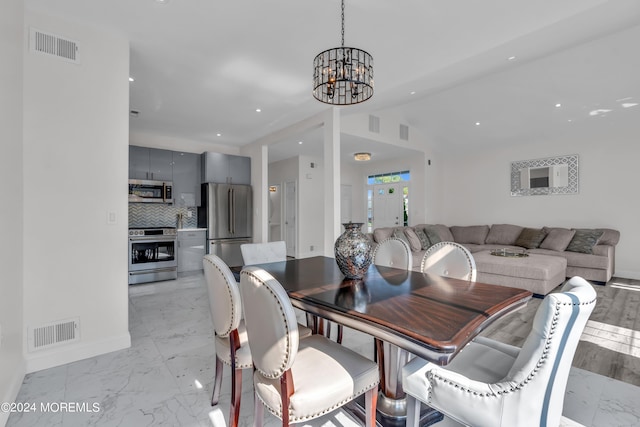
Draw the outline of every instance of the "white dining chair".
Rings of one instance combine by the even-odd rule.
[[[284,241],[273,241],[275,242],[255,243],[250,243],[242,244],[240,248],[242,254],[244,265],[252,265],[273,262],[286,261],[287,257],[286,252],[286,245]]]
[[[441,366],[416,358],[404,367],[402,376],[403,388],[407,395],[407,427],[418,427],[421,401],[462,425],[482,427],[515,426],[560,426],[566,385],[575,351],[587,321],[596,304],[596,293],[592,285],[580,277],[573,277],[563,287],[560,292],[548,294],[541,303],[533,320],[532,328],[521,349],[483,337],[478,337],[469,344],[446,366]]]
[[[379,243],[375,248],[372,255],[373,263],[375,265],[390,267],[401,269],[410,270],[412,266],[412,259],[411,250],[408,244],[399,238],[391,237]]]
[[[475,261],[469,250],[456,242],[446,242],[440,242],[433,245],[426,250],[421,263],[421,272],[426,273],[430,273],[445,277],[455,278],[464,280],[475,281],[477,272]]]
[[[245,310],[245,319],[255,370],[253,378],[254,382],[255,403],[254,426],[262,426],[264,408],[282,420],[282,426],[308,421],[330,412],[353,400],[361,394],[365,394],[366,427],[374,427],[376,423],[376,407],[379,377],[377,364],[361,355],[318,334],[300,340],[295,313],[288,296],[282,285],[263,269],[249,266],[242,269],[240,287]]]
[[[286,261],[287,257],[286,252],[286,245],[284,241],[274,241],[276,242],[241,244],[241,250],[245,266],[273,262]],[[328,337],[331,337],[332,326],[331,322],[325,319],[309,314],[307,314],[307,325],[313,330]],[[341,344],[343,335],[343,329],[342,325],[337,325],[336,330],[336,341]]]
[[[250,352],[244,321],[242,317],[242,303],[239,289],[232,272],[223,260],[214,254],[204,255],[203,263],[211,316],[213,321],[215,336],[216,366],[211,405],[214,406],[218,404],[222,382],[223,364],[231,367],[231,403],[229,423],[231,427],[237,426],[239,418],[243,369],[253,368],[253,363]],[[300,325],[299,332],[302,337],[307,337],[311,335],[311,329]]]
[[[231,403],[229,425],[233,427],[237,426],[239,417],[242,380],[242,370],[253,367],[244,321],[242,319],[242,308],[240,292],[238,286],[231,271],[224,261],[214,254],[204,255],[203,265],[215,335],[216,369],[211,404],[213,406],[218,405],[222,381],[223,363],[231,367]]]

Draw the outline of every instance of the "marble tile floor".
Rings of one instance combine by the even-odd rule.
[[[224,370],[223,387],[220,404],[215,407],[209,406],[214,374],[214,352],[211,322],[203,276],[199,274],[164,282],[132,286],[129,293],[131,348],[26,375],[16,402],[40,405],[55,402],[75,402],[86,407],[76,412],[55,410],[11,414],[7,426],[227,426],[230,394],[228,367]],[[564,406],[564,415],[585,426],[616,427],[640,425],[640,387],[582,369],[573,368],[569,379]],[[253,400],[250,371],[244,371],[240,425],[244,427],[253,424]],[[303,425],[329,427],[353,427],[360,425],[342,410],[337,411]],[[344,343],[371,358],[373,348],[370,337],[346,328]],[[271,427],[280,425],[280,421],[265,411],[265,426]],[[458,425],[446,418],[435,426],[444,427]]]

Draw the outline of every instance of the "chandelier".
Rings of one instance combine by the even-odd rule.
[[[367,100],[373,95],[373,59],[370,54],[361,49],[344,46],[344,35],[345,31],[344,20],[344,0],[342,0],[341,7],[342,33],[342,46],[326,50],[317,55],[314,60],[313,95],[316,99],[324,103],[335,105],[348,105],[357,104]]]

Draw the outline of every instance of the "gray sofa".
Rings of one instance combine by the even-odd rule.
[[[611,279],[615,270],[615,249],[620,237],[619,231],[605,228],[595,229],[570,229],[554,227],[543,227],[539,229],[528,228],[511,224],[460,226],[448,226],[440,224],[419,224],[411,227],[392,227],[375,229],[369,236],[375,244],[393,236],[401,238],[409,243],[413,257],[413,269],[419,271],[421,261],[428,246],[439,241],[451,241],[464,245],[475,257],[477,269],[477,281],[493,284],[523,288],[531,291],[535,294],[545,295],[563,282],[566,277],[580,276],[591,281],[604,283]],[[491,250],[501,248],[524,250],[530,255],[525,258],[507,258],[489,255]]]

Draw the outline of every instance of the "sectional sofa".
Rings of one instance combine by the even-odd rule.
[[[369,236],[375,244],[393,236],[405,240],[411,248],[413,257],[413,269],[419,271],[421,261],[427,248],[434,243],[441,241],[452,241],[463,245],[473,254],[477,269],[477,281],[526,289],[538,295],[545,295],[564,282],[567,277],[578,276],[602,284],[611,278],[615,270],[615,249],[620,237],[619,231],[607,228],[591,229],[573,229],[554,227],[531,228],[510,224],[459,226],[448,226],[441,224],[421,224],[411,227],[392,227],[375,229]],[[490,252],[495,249],[504,249],[524,251],[529,256],[520,258],[494,256]]]

